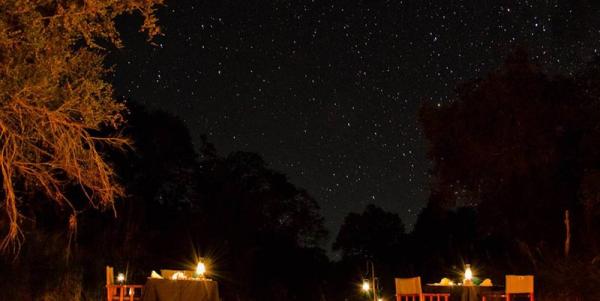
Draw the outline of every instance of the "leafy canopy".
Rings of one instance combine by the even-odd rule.
[[[77,207],[69,200],[67,191],[70,185],[76,184],[93,207],[110,208],[117,197],[123,194],[123,190],[117,181],[112,168],[102,156],[101,146],[121,147],[128,144],[128,140],[119,134],[109,137],[98,134],[106,127],[117,128],[123,121],[120,112],[124,109],[122,104],[113,99],[111,86],[105,79],[108,71],[103,62],[105,51],[99,44],[122,46],[113,20],[116,16],[126,13],[139,13],[145,18],[141,28],[150,38],[159,33],[154,12],[156,8],[163,0],[35,0],[0,0],[0,167],[3,197],[1,203],[4,215],[0,224],[4,236],[0,244],[0,249],[5,250],[11,246],[18,248],[22,237],[20,227],[24,217],[21,209],[26,203],[27,194],[40,191],[57,204],[70,208],[72,212],[68,225],[73,231],[77,223]]]

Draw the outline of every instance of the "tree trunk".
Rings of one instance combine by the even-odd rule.
[[[569,210],[565,210],[564,225],[565,223],[565,237],[564,250],[564,254],[565,258],[568,258],[570,250],[571,235],[570,222],[569,214]]]

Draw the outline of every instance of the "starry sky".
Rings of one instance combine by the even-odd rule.
[[[167,111],[182,119],[189,128],[195,145],[199,145],[201,135],[206,134],[222,156],[237,150],[259,152],[272,168],[287,174],[293,183],[308,190],[319,202],[333,239],[343,219],[350,212],[361,212],[367,204],[372,203],[399,214],[409,229],[428,199],[431,165],[426,156],[426,144],[417,119],[417,112],[422,102],[442,103],[451,100],[456,84],[480,77],[497,67],[515,46],[527,47],[532,60],[551,72],[570,73],[585,65],[600,49],[600,1],[504,0],[493,1],[481,0],[345,1],[295,0],[171,0],[160,10],[159,19],[164,34],[149,45],[144,36],[133,30],[136,20],[122,22],[125,47],[117,53],[115,80],[116,94],[154,109]]]

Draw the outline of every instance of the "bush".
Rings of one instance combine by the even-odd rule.
[[[600,300],[600,265],[589,260],[577,259],[563,260],[557,260],[544,263],[540,268],[538,272],[538,280],[536,281],[539,285],[539,300],[555,301],[591,301]]]

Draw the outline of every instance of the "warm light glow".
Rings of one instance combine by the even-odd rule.
[[[151,273],[151,278],[162,279],[163,279],[163,277],[155,271],[153,270]]]
[[[370,290],[370,286],[368,281],[364,280],[366,281],[363,281],[362,286],[362,290],[366,292]]]
[[[464,279],[468,281],[471,281],[473,277],[473,274],[469,264],[468,265],[467,263],[465,272],[464,277]]]
[[[172,275],[171,279],[174,280],[185,280],[186,278],[185,274],[179,271],[177,272],[176,272]]]
[[[384,299],[383,298],[379,298],[376,300],[380,301],[384,301]]]
[[[198,262],[196,269],[196,275],[200,276],[204,276],[204,275],[206,271],[206,267],[204,263],[202,262]]]
[[[118,273],[117,277],[117,281],[120,283],[123,283],[125,280],[125,275],[122,273]]]

